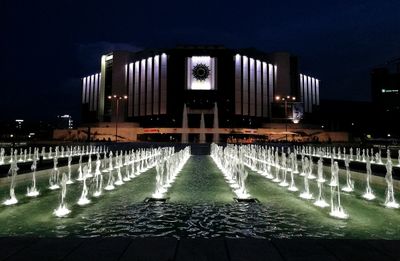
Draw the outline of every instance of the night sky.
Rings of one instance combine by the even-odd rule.
[[[241,1],[237,3],[230,1],[101,1],[35,1],[1,0],[0,5],[1,32],[0,45],[2,53],[0,73],[1,79],[0,120],[18,118],[31,119],[53,119],[59,114],[71,114],[79,120],[80,98],[80,77],[100,71],[100,55],[111,50],[137,50],[156,47],[173,47],[178,44],[219,44],[234,48],[254,47],[266,52],[287,51],[300,57],[300,71],[321,79],[321,99],[370,100],[370,69],[400,56],[400,4],[399,0],[333,1]]]

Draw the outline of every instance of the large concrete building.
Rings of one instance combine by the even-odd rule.
[[[116,51],[101,56],[101,72],[82,78],[82,120],[88,126],[110,126],[116,121],[127,126],[146,128],[180,128],[176,133],[189,129],[189,134],[206,129],[214,129],[206,133],[216,132],[225,133],[221,128],[247,128],[251,129],[262,128],[271,123],[306,118],[319,106],[320,81],[316,78],[300,72],[297,57],[288,53],[266,53],[252,48],[244,49],[229,49],[222,46],[179,46],[171,49],[150,49],[137,52]]]

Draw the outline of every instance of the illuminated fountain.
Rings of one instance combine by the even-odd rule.
[[[130,156],[130,167],[131,169],[130,174],[130,178],[132,179],[136,177],[135,164],[135,154],[132,150],[132,152]]]
[[[248,176],[248,172],[244,169],[244,165],[243,164],[239,164],[238,181],[239,188],[234,191],[238,198],[241,199],[245,199],[250,198],[250,196],[247,191],[246,188],[245,183]]]
[[[29,147],[28,152],[28,156],[27,161],[32,161],[32,149],[33,148]],[[36,152],[36,150],[34,150],[34,155]],[[34,156],[35,158],[35,155]]]
[[[5,150],[6,149],[2,148],[0,150],[0,165],[4,164],[5,160],[4,162],[5,158]]]
[[[32,176],[32,185],[31,187],[27,187],[27,194],[25,194],[29,197],[35,197],[39,195],[39,192],[36,187],[36,172],[37,164],[36,157],[34,157],[33,162],[31,166]]]
[[[64,203],[65,199],[67,190],[67,177],[65,173],[62,174],[61,185],[61,189],[60,204],[58,208],[54,210],[53,214],[58,217],[64,217],[70,213],[71,212],[68,208],[65,202]]]
[[[333,156],[331,159],[331,180],[329,184],[329,186],[334,187],[338,186],[339,182],[339,180],[338,171],[335,171],[335,162],[333,160]]]
[[[279,158],[278,151],[275,151],[274,161],[275,171],[275,177],[272,181],[276,183],[277,183],[281,182],[280,175],[279,177],[280,171],[280,169],[281,167],[279,163]]]
[[[213,143],[211,146],[211,156],[214,161],[223,174],[226,181],[230,186],[236,195],[238,199],[246,199],[250,198],[245,186],[245,182],[248,176],[247,172],[244,168],[244,163],[245,157],[244,152],[233,146],[228,146],[224,148]]]
[[[362,153],[362,162],[366,162],[365,148],[364,150],[363,148]]]
[[[392,162],[389,157],[386,163],[386,172],[385,179],[387,183],[386,197],[384,205],[389,208],[399,208],[399,204],[396,201],[394,194],[393,184],[392,171]]]
[[[313,163],[312,156],[310,156],[308,167],[306,170],[308,172],[307,175],[308,179],[311,180],[316,179],[316,177],[313,173]]]
[[[11,174],[10,193],[9,191],[10,196],[11,197],[2,203],[5,205],[13,205],[18,203],[18,201],[15,195],[15,190],[14,192],[15,186],[16,184],[15,179],[17,175],[18,169],[19,169],[17,165],[17,159],[15,155],[14,158],[10,166],[10,169],[8,173]]]
[[[113,170],[113,153],[111,152],[109,152],[109,156],[108,160],[109,162],[108,169],[104,171],[108,171],[108,178],[106,187],[103,189],[108,190],[113,190],[115,189],[114,184],[114,177],[112,172]]]
[[[267,172],[266,170],[267,174],[266,172],[266,178],[272,180],[273,178],[273,176],[271,172],[271,164],[267,164],[266,168]]]
[[[126,151],[124,157],[125,174],[123,178],[123,181],[126,182],[131,180],[130,169],[130,156]]]
[[[49,150],[47,158],[50,159],[52,158],[52,147],[49,147]]]
[[[87,165],[87,172],[85,176],[87,177],[85,178],[91,178],[93,177],[92,172],[92,163],[91,154],[89,154]]]
[[[308,176],[309,172],[310,171],[305,171],[304,178],[304,190],[300,195],[301,198],[306,199],[312,199],[313,197],[312,193],[310,193],[309,186],[309,182]],[[305,170],[307,170],[307,169],[309,165],[309,161],[307,157],[305,157],[304,160],[304,165],[303,165]]]
[[[117,180],[114,184],[118,186],[120,186],[124,184],[122,177],[121,169],[122,167],[122,151],[119,155],[117,151],[115,159],[116,163],[117,175],[118,179]]]
[[[80,181],[84,180],[83,179],[83,175],[82,164],[82,155],[81,153],[79,157],[78,170],[78,178],[75,180]]]
[[[371,164],[370,159],[371,158],[367,157],[366,166],[366,191],[363,195],[363,199],[364,198],[368,200],[372,200],[376,198],[370,185],[371,175],[372,173],[371,168]]]
[[[168,189],[175,180],[177,176],[189,158],[190,156],[190,147],[186,147],[182,150],[173,154],[168,154],[161,158],[158,164],[156,164],[156,169],[157,173],[156,178],[156,187],[155,191],[152,195],[152,198],[157,199],[163,199],[168,191]],[[149,161],[147,165],[149,169],[152,165]],[[151,160],[149,158],[151,154],[150,154],[147,160]],[[169,151],[172,152],[172,150]]]
[[[274,177],[271,174],[271,168],[269,160],[269,152],[266,148],[263,153],[262,164],[262,170],[261,175],[269,179],[271,179]]]
[[[323,176],[323,161],[321,156],[318,161],[317,165],[318,179],[317,177],[318,190],[319,190],[317,199],[316,200],[313,204],[322,208],[329,206],[329,204],[325,201],[323,193],[323,189],[325,180]]]
[[[282,175],[282,177],[283,175],[282,180],[279,184],[279,186],[285,187],[289,186],[289,185],[286,179],[288,167],[287,169],[287,163],[286,154],[287,153],[283,152],[282,157],[282,173],[283,171]]]
[[[18,162],[23,162],[24,160],[22,147],[20,150],[20,156],[18,160]]]
[[[295,150],[294,153],[294,172],[292,173],[297,174],[299,173],[298,167],[297,156],[297,150]]]
[[[71,153],[68,157],[68,175],[67,184],[72,184],[74,183],[71,177],[71,166],[72,158]]]
[[[159,199],[164,197],[164,193],[166,193],[166,190],[163,185],[164,177],[164,161],[160,161],[160,162],[156,164],[156,187],[155,191],[152,196],[154,198],[155,198]]]
[[[304,162],[305,160],[304,153],[302,153],[301,156],[301,171],[299,175],[301,176],[305,176],[307,174],[305,174],[307,167]]]
[[[57,157],[54,157],[53,162],[54,165],[50,175],[49,182],[49,189],[51,190],[55,190],[60,188],[59,183],[59,171],[57,165],[58,165],[58,161]]]
[[[380,149],[378,153],[376,153],[376,160],[377,164],[383,165],[383,163],[381,155],[381,152]]]
[[[339,182],[336,182],[336,186],[331,186],[331,210],[330,215],[336,218],[343,219],[347,219],[348,217],[347,213],[346,213],[341,205],[340,196],[340,187]],[[335,161],[333,166],[332,169],[332,176],[334,176],[338,177],[339,169],[337,161]]]
[[[88,200],[87,194],[88,196],[88,190],[87,186],[86,181],[87,176],[86,176],[88,172],[88,167],[86,166],[84,166],[83,171],[83,183],[81,196],[77,203],[77,204],[81,206],[89,204],[91,202],[89,198]]]
[[[318,176],[317,178],[317,182],[324,183],[326,181],[323,174],[323,161],[322,157],[320,157],[317,163],[317,172]]]
[[[46,156],[45,147],[42,147],[41,151],[41,155],[42,159],[46,159],[47,157]]]
[[[288,188],[289,191],[298,191],[298,189],[295,184],[294,178],[294,174],[296,170],[296,158],[295,153],[291,153],[290,156],[292,168],[291,166],[291,180],[290,184]]]
[[[98,197],[102,194],[102,190],[103,178],[102,174],[100,170],[101,164],[100,156],[98,152],[97,155],[96,166],[94,176],[95,187],[95,190],[93,194],[94,197]]]
[[[353,161],[354,159],[353,150],[352,146],[349,151],[350,155],[350,160]]]
[[[348,156],[346,154],[345,159],[346,177],[346,186],[343,187],[341,191],[350,192],[354,191],[354,181],[352,181],[351,177],[351,173],[349,167],[349,165],[350,161]],[[367,156],[367,160],[369,157],[370,156]]]
[[[398,165],[396,166],[400,167],[400,148],[398,151]]]

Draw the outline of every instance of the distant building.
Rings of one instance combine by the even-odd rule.
[[[319,122],[321,129],[335,131],[346,131],[357,137],[361,137],[374,134],[375,127],[375,116],[371,116],[373,113],[372,103],[367,101],[354,101],[332,100],[322,100],[318,112],[315,113],[314,123]]]
[[[21,130],[23,127],[24,120],[22,119],[16,119],[15,122],[15,128],[19,130]]]
[[[60,129],[72,129],[74,128],[73,121],[71,116],[67,114],[63,115],[61,115],[57,116],[57,128]]]
[[[373,69],[371,72],[371,78],[372,100],[374,108],[374,121],[376,120],[379,127],[378,131],[381,136],[393,137],[395,136],[400,137],[400,129],[398,124],[400,117],[400,58],[388,62],[384,65]]]

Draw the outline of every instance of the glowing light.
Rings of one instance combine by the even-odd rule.
[[[400,207],[400,205],[395,201],[390,201],[386,203],[385,202],[385,206],[388,208],[392,208],[396,209]]]
[[[346,186],[342,188],[342,191],[349,192],[355,191],[352,189],[354,188],[348,187],[350,186]]]
[[[102,193],[101,191],[97,191],[93,193],[93,196],[96,197],[100,197]]]
[[[56,210],[54,210],[53,214],[58,217],[64,217],[70,213],[71,212],[64,204],[63,206],[59,206]]]
[[[300,194],[300,197],[304,199],[309,199],[307,200],[312,199],[313,199],[313,197],[312,193],[306,192],[304,192]]]
[[[374,200],[376,197],[373,193],[369,192],[367,193],[365,193],[361,196],[364,198],[368,200]]]
[[[288,190],[294,192],[298,191],[298,188],[294,186],[290,186],[289,185]]]
[[[322,208],[328,207],[330,205],[324,200],[318,200],[314,202],[314,205]]]
[[[125,183],[121,180],[119,180],[114,183],[114,184],[118,186],[120,186],[124,184]]]
[[[56,190],[60,188],[60,186],[56,184],[51,186],[48,188],[51,190]]]
[[[108,191],[113,190],[116,188],[112,185],[107,185],[104,189]]]
[[[236,190],[234,191],[238,198],[241,199],[246,199],[250,198],[250,196],[247,192],[243,192],[240,190]]]
[[[348,216],[344,211],[343,209],[336,209],[332,210],[329,214],[330,216],[341,219],[347,219],[348,217]]]
[[[18,203],[18,200],[14,197],[12,198],[11,198],[3,202],[3,205],[8,205],[6,206],[10,205],[13,205]]]
[[[31,197],[37,197],[39,195],[39,191],[35,190],[31,191],[26,194],[26,196]]]
[[[78,205],[83,206],[89,204],[91,201],[88,199],[84,197],[85,198],[80,198],[77,203]]]
[[[283,181],[277,185],[284,187],[290,186],[289,185],[289,183],[285,181]]]
[[[164,198],[164,194],[162,193],[153,193],[152,196],[152,198],[159,199],[163,199]]]
[[[105,60],[107,61],[113,59],[113,55],[110,55],[106,56]]]

